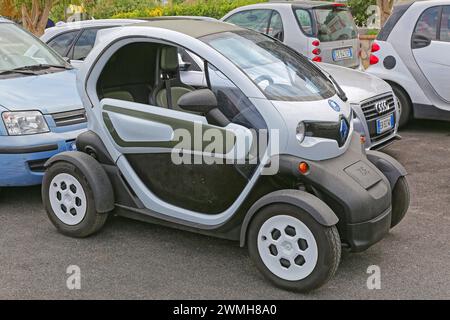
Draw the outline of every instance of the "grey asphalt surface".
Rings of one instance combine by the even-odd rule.
[[[262,278],[249,259],[246,249],[242,249],[235,243],[117,217],[111,218],[101,233],[88,239],[76,240],[58,234],[47,218],[41,204],[40,187],[1,189],[0,196],[0,299],[188,299],[444,299],[450,298],[450,123],[420,121],[413,124],[402,132],[403,139],[385,150],[403,163],[409,172],[409,180],[412,196],[411,206],[406,218],[389,236],[365,252],[358,254],[344,254],[337,274],[327,285],[307,296],[283,291],[273,287]],[[66,286],[66,268],[70,265],[79,265],[82,275],[81,290],[69,290]],[[381,290],[368,290],[366,284],[368,275],[366,271],[370,265],[378,265],[381,270]]]

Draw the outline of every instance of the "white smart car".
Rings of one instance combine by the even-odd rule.
[[[404,125],[412,118],[446,120],[450,120],[450,0],[431,0],[429,1],[419,1],[402,5],[396,7],[392,15],[383,28],[372,48],[371,65],[367,71],[389,82],[392,86],[400,103],[401,111],[400,125]]]

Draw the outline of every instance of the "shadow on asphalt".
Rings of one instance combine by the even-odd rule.
[[[448,133],[450,136],[450,122],[430,120],[412,120],[407,126],[399,131],[400,135],[403,132],[408,131],[434,133]]]

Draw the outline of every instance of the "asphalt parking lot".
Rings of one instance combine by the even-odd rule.
[[[389,236],[366,252],[359,254],[344,254],[337,275],[326,286],[308,295],[301,295],[283,291],[273,287],[265,281],[252,264],[245,250],[234,243],[116,217],[111,218],[101,233],[91,238],[80,240],[68,238],[57,233],[48,220],[41,204],[40,188],[14,188],[0,190],[0,299],[73,299],[77,298],[124,299],[349,299],[383,299],[450,298],[450,123],[419,121],[414,123],[401,133],[404,139],[385,150],[405,165],[408,171],[412,197],[411,207],[406,218]],[[71,265],[78,265],[81,271],[81,290],[69,290],[66,285],[66,268]],[[372,265],[380,266],[381,273],[381,290],[367,290],[367,268]]]

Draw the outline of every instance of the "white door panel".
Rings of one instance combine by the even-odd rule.
[[[446,101],[450,101],[450,43],[437,41],[432,41],[428,47],[417,49],[413,49],[414,56],[419,67],[439,96]]]

